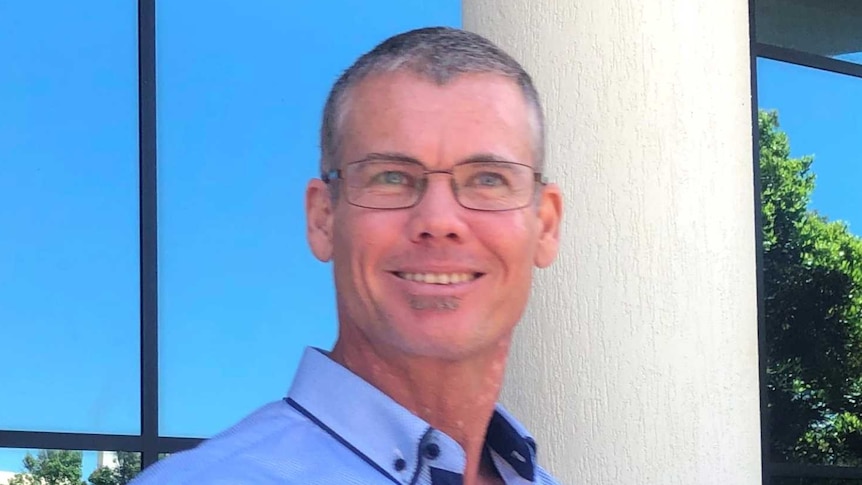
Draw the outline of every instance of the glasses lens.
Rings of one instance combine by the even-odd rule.
[[[350,203],[367,208],[378,208],[383,209],[409,207],[415,203],[421,191],[423,176],[423,169],[421,165],[409,162],[368,160],[347,165],[345,178],[347,195]]]
[[[475,162],[454,166],[454,174],[459,202],[465,207],[480,210],[507,210],[523,207],[529,204],[535,187],[535,180],[533,169],[529,166],[508,162]]]

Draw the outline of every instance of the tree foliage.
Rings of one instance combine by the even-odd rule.
[[[26,472],[14,476],[9,480],[8,485],[87,485],[82,480],[82,453],[78,451],[54,450],[42,450],[35,456],[28,453],[23,460],[23,465]]]
[[[115,467],[99,467],[89,476],[88,482],[82,481],[82,452],[78,451],[54,450],[42,450],[35,456],[28,453],[23,460],[23,465],[25,472],[17,474],[10,479],[7,485],[89,485],[113,485],[126,485],[140,472],[141,466],[140,454],[131,452],[118,452]]]
[[[126,485],[141,471],[141,463],[140,454],[132,452],[117,452],[117,460],[116,467],[102,467],[98,468],[92,473],[88,479],[91,485]]]
[[[852,234],[844,222],[829,220],[809,207],[816,180],[811,168],[813,157],[791,158],[787,135],[780,130],[777,112],[760,111],[758,118],[760,157],[766,338],[767,380],[771,460],[815,464],[862,465],[862,309],[862,239]]]

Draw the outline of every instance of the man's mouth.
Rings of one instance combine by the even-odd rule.
[[[424,273],[402,272],[393,272],[398,277],[410,281],[429,284],[446,285],[470,282],[482,276],[484,273],[466,272],[442,273]]]

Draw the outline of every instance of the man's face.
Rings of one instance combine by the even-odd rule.
[[[539,188],[538,202],[522,209],[494,212],[470,210],[459,205],[451,188],[451,176],[432,174],[422,200],[412,208],[390,210],[368,209],[348,204],[342,187],[334,203],[320,180],[310,182],[307,197],[310,243],[315,254],[322,260],[333,259],[341,336],[351,335],[358,345],[371,345],[374,351],[449,359],[463,359],[488,350],[507,339],[524,311],[530,290],[533,267],[550,265],[556,254],[561,202],[556,186]],[[518,86],[511,79],[491,74],[463,74],[441,87],[406,70],[369,77],[353,89],[343,124],[340,155],[341,166],[374,153],[398,154],[420,161],[429,170],[449,170],[456,164],[482,155],[534,166],[535,149],[529,108]]]

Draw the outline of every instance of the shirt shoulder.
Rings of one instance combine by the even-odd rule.
[[[324,483],[368,483],[355,482],[355,478],[344,476],[349,468],[333,467],[328,471],[318,465],[326,463],[341,463],[361,470],[364,463],[352,463],[355,459],[341,444],[332,439],[316,425],[297,413],[283,401],[276,401],[263,406],[229,429],[200,444],[196,448],[171,455],[144,470],[130,485],[227,485],[312,484],[308,480],[310,471]]]

